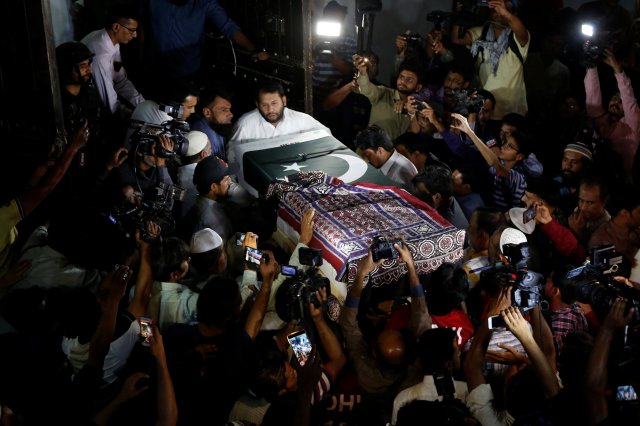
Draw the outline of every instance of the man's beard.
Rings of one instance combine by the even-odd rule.
[[[572,188],[577,188],[581,180],[581,176],[580,175],[570,171],[562,171],[562,181],[567,187]]]
[[[229,138],[231,133],[232,125],[231,123],[227,124],[224,124],[210,123],[210,127],[218,134],[224,138],[225,140]]]
[[[283,117],[284,113],[284,109],[279,112],[279,113],[269,116],[268,114],[264,114],[261,110],[260,113],[264,119],[268,122],[272,124],[279,122]]]
[[[406,88],[401,88],[401,86],[398,86],[397,89],[399,92],[403,94],[408,96],[413,94],[415,92],[412,90],[410,90],[405,87]]]

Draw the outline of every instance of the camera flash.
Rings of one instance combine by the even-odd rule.
[[[581,28],[582,34],[588,36],[588,37],[592,37],[594,33],[594,28],[592,25],[588,24],[582,24]]]

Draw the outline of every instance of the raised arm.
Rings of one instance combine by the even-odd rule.
[[[371,83],[368,74],[368,70],[366,64],[366,58],[365,58],[357,54],[353,56],[353,62],[357,69],[358,69],[359,75],[357,79],[357,83],[361,94],[367,97],[372,104],[378,101],[381,96],[382,96],[383,90]]]
[[[53,190],[65,175],[73,160],[78,151],[87,144],[89,136],[89,132],[86,121],[83,126],[74,134],[65,150],[61,156],[41,180],[36,187],[30,189],[26,192],[18,197],[22,206],[23,216],[29,215]]]
[[[509,172],[502,164],[497,156],[474,132],[469,125],[467,118],[460,114],[455,113],[451,115],[453,120],[452,128],[457,129],[464,133],[470,138],[489,166],[496,168],[501,176],[508,176]]]
[[[526,351],[532,364],[534,370],[543,387],[544,394],[547,399],[551,398],[557,395],[560,389],[557,379],[545,355],[536,342],[530,330],[529,325],[522,315],[519,309],[515,307],[510,307],[502,312],[502,316],[508,328],[522,344]]]
[[[507,9],[504,0],[493,0],[489,2],[489,8],[493,9],[498,15],[504,18],[514,34],[516,39],[521,46],[526,45],[529,41],[529,34],[522,22],[518,17]]]
[[[608,365],[610,349],[615,334],[629,322],[634,314],[634,309],[631,309],[625,318],[624,312],[626,303],[626,299],[618,298],[611,307],[609,312],[598,332],[593,347],[587,366],[587,372],[585,380],[586,394],[588,402],[589,418],[592,425],[598,425],[608,418],[608,410],[607,395],[606,391],[608,378]]]
[[[139,231],[136,234],[136,242],[138,246],[140,260],[134,295],[128,306],[128,311],[136,318],[145,315],[147,310],[150,297],[153,280],[151,261],[151,244],[143,240]],[[151,235],[159,235],[160,230],[157,224],[151,222],[148,224]]]
[[[275,258],[272,252],[266,250],[262,252],[269,257],[269,262],[262,261],[260,265],[260,271],[263,278],[262,284],[249,313],[247,319],[245,326],[245,330],[251,339],[254,340],[261,328],[267,308],[273,282],[279,271],[280,267]]]
[[[178,418],[178,411],[174,389],[167,364],[162,337],[158,328],[154,324],[153,329],[153,335],[150,339],[150,350],[155,359],[156,364],[157,380],[156,389],[157,387],[157,398],[158,420],[156,425],[161,426],[176,426]]]
[[[322,303],[322,307],[317,307],[312,303],[309,304],[309,312],[315,325],[319,340],[328,357],[327,361],[323,363],[323,367],[330,372],[332,379],[336,379],[346,362],[346,358],[339,341],[324,319],[323,308],[327,299],[326,290],[323,288],[318,291],[317,297]]]
[[[432,326],[431,318],[426,305],[424,290],[417,275],[411,252],[405,242],[401,244],[395,244],[394,246],[398,252],[401,259],[407,266],[407,277],[410,286],[411,304],[411,324],[415,337],[419,338],[423,332],[431,328]]]

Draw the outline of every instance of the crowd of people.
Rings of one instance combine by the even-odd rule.
[[[425,37],[401,29],[395,40],[396,58],[381,58],[373,52],[358,52],[352,37],[333,39],[331,52],[315,50],[314,115],[288,109],[285,89],[276,80],[260,82],[253,111],[234,110],[234,88],[211,79],[202,67],[206,25],[212,25],[257,61],[270,60],[214,0],[150,0],[110,6],[102,29],[83,27],[87,32],[55,48],[67,144],[42,144],[12,133],[11,160],[3,169],[0,205],[0,425],[72,424],[249,425],[323,424],[384,425],[638,424],[640,420],[640,281],[638,252],[640,248],[640,111],[634,94],[640,82],[638,21],[615,0],[593,0],[574,10],[557,1],[453,1],[451,10],[428,15],[435,24]],[[237,155],[243,143],[310,131],[329,132],[411,197],[417,197],[456,228],[466,230],[464,257],[457,263],[444,263],[427,276],[417,274],[410,246],[396,240],[393,248],[406,273],[394,284],[375,287],[366,284],[381,262],[371,253],[356,261],[355,280],[348,286],[301,260],[316,234],[316,212],[311,207],[301,216],[298,241],[285,245],[277,227],[278,199],[254,198],[238,181],[243,165]],[[145,64],[130,80],[119,49],[144,32]],[[390,86],[377,80],[380,60],[396,64]],[[323,13],[344,22],[348,7],[330,0]],[[576,29],[584,22],[595,23],[597,33],[576,41]]]

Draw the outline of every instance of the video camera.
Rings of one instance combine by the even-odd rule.
[[[564,284],[569,298],[577,300],[582,303],[589,303],[597,313],[605,315],[618,297],[623,297],[628,300],[627,311],[632,307],[636,307],[635,323],[640,326],[640,292],[634,288],[629,287],[613,278],[614,273],[618,271],[618,267],[622,262],[622,256],[616,253],[613,245],[604,245],[592,249],[590,253],[590,260],[585,261],[583,265],[568,272],[565,277]]]
[[[186,156],[189,143],[185,135],[189,130],[189,126],[186,122],[175,120],[170,120],[159,125],[148,123],[142,123],[136,130],[131,137],[132,146],[136,146],[136,151],[143,154],[151,155],[153,146],[156,145],[155,154],[160,157],[165,158],[172,158],[176,156]],[[164,135],[173,141],[173,150],[170,151],[162,147],[159,142],[159,135]]]
[[[455,105],[454,112],[467,116],[472,113],[478,113],[484,105],[485,99],[483,96],[479,95],[477,89],[451,89],[451,95],[455,100]]]
[[[275,302],[276,311],[279,317],[284,321],[299,320],[303,322],[308,322],[309,305],[312,303],[316,308],[321,308],[321,302],[317,294],[320,289],[325,288],[327,297],[331,294],[331,288],[329,279],[320,275],[318,268],[323,263],[322,258],[322,250],[302,247],[298,249],[299,260],[302,265],[310,266],[305,270],[296,269],[295,274],[286,279],[276,291]]]
[[[173,231],[175,223],[171,210],[166,207],[169,200],[181,200],[184,198],[185,190],[179,186],[166,184],[162,182],[158,185],[156,196],[150,199],[139,193],[139,204],[131,204],[127,203],[115,208],[108,216],[109,220],[115,224],[120,224],[124,230],[130,233],[139,230],[144,241],[151,242],[157,237],[149,232],[149,224],[152,222],[160,226],[160,234],[167,234]]]
[[[526,270],[529,257],[529,248],[527,242],[518,244],[504,244],[502,248],[503,255],[508,259],[509,263],[505,264],[501,262],[497,263],[490,268],[482,273],[482,279],[488,278],[490,280],[500,288],[511,288],[511,296],[512,306],[526,310],[534,307],[542,301],[544,281],[544,276],[536,272]]]

